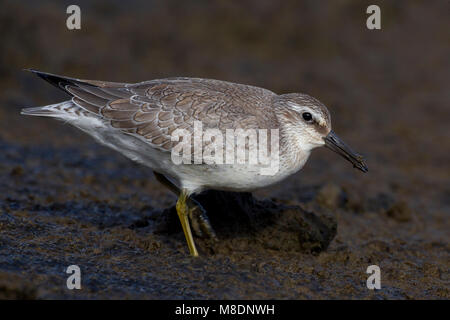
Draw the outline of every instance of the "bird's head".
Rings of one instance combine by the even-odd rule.
[[[355,152],[346,144],[332,131],[330,114],[327,108],[318,100],[306,94],[294,93],[277,96],[274,104],[277,109],[278,116],[282,118],[283,127],[292,136],[300,148],[306,152],[308,152],[317,147],[324,146],[339,154],[353,164],[353,166],[364,172],[368,171],[367,165],[365,164],[362,156]]]

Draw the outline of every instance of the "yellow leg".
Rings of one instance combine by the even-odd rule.
[[[190,227],[189,221],[188,219],[189,209],[186,202],[188,198],[187,193],[183,189],[179,196],[178,200],[176,204],[176,210],[182,226],[183,230],[189,249],[191,255],[197,257],[198,253],[196,248]]]
[[[215,241],[218,241],[217,237],[214,230],[211,225],[205,211],[201,205],[196,201],[189,197],[186,200],[186,205],[188,208],[188,216],[192,225],[194,232],[197,236],[203,236],[205,235],[209,238]],[[154,171],[154,174],[157,180],[166,187],[179,197],[181,192],[180,189],[163,175]]]

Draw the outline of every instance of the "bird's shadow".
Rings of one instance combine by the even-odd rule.
[[[318,214],[304,210],[299,206],[288,206],[276,203],[270,200],[259,200],[253,197],[251,193],[240,193],[209,190],[193,197],[203,206],[206,211],[212,226],[216,233],[221,245],[228,242],[228,246],[234,246],[237,238],[241,242],[258,244],[266,248],[284,251],[304,251],[315,253],[325,250],[336,234],[337,227],[336,220],[329,215]],[[164,234],[182,233],[175,206],[159,211],[154,211],[150,219],[157,224],[157,233]],[[215,249],[219,245],[206,239],[196,239],[197,244],[211,250],[211,244]],[[145,222],[141,220],[140,225],[146,226]]]

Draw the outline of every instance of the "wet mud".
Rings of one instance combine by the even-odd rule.
[[[287,1],[283,6],[252,0],[240,7],[227,4],[206,4],[202,8],[166,2],[141,9],[130,4],[125,11],[120,3],[91,5],[80,1],[86,13],[82,31],[69,33],[63,26],[62,8],[54,2],[44,0],[45,6],[36,9],[32,3],[7,1],[0,5],[0,32],[4,36],[0,56],[0,299],[425,299],[449,299],[450,235],[449,141],[448,137],[449,99],[448,21],[446,1],[424,4],[408,1],[402,5],[383,3],[383,31],[372,33],[365,28],[365,3],[330,2],[327,6]],[[58,90],[19,70],[28,67],[80,77],[130,82],[169,76],[200,76],[258,85],[280,92],[302,91],[317,97],[330,108],[334,131],[368,160],[369,172],[365,175],[328,150],[315,150],[303,170],[275,186],[244,194],[209,191],[196,196],[207,212],[219,242],[196,236],[200,257],[191,258],[174,208],[176,197],[156,181],[150,169],[133,163],[113,151],[97,145],[92,139],[63,122],[19,116],[20,107],[50,104],[67,98]],[[81,270],[81,290],[68,290],[66,268],[77,264]],[[381,268],[381,290],[369,290],[366,284],[370,264]],[[147,28],[149,20],[160,29]]]

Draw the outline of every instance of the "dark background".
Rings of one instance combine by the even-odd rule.
[[[67,30],[66,7],[74,1],[1,1],[0,10],[0,298],[260,298],[396,298],[449,298],[449,279],[450,143],[448,125],[450,118],[450,34],[448,1],[253,1],[76,1],[81,8],[81,30]],[[174,204],[175,198],[155,181],[149,169],[138,166],[112,151],[96,145],[92,139],[73,128],[57,121],[19,116],[21,107],[51,104],[66,99],[64,94],[23,70],[29,68],[86,79],[132,82],[175,76],[205,77],[261,86],[278,93],[301,92],[310,94],[327,105],[332,115],[333,129],[355,149],[366,156],[370,171],[367,175],[354,170],[347,162],[325,149],[314,151],[304,169],[281,184],[255,193],[258,198],[271,198],[280,203],[308,206],[321,204],[317,195],[305,202],[302,191],[313,189],[331,199],[333,194],[345,194],[345,205],[324,202],[337,219],[338,233],[328,250],[317,256],[302,252],[277,251],[253,244],[244,235],[231,244],[240,243],[226,254],[204,255],[193,262],[188,255],[182,234],[154,234],[151,228],[128,229],[133,220]],[[65,267],[78,263],[83,271],[83,290],[73,292],[65,289]],[[382,271],[382,290],[372,292],[365,287],[367,265],[378,264]],[[366,29],[366,9],[371,3],[381,6],[382,30]]]

